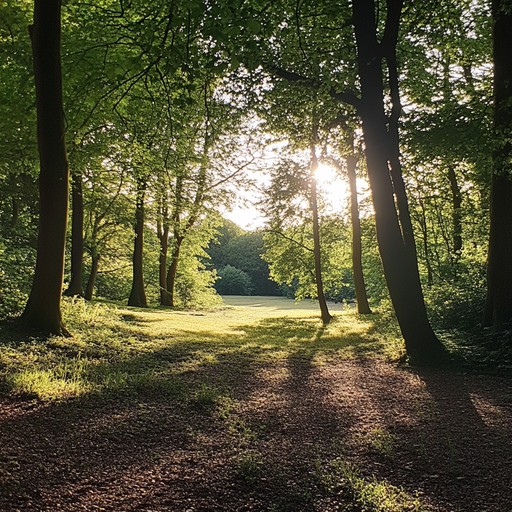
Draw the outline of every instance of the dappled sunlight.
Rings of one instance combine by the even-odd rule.
[[[490,400],[476,393],[470,393],[470,400],[485,425],[491,428],[503,429],[512,426],[512,421],[508,417],[508,408],[498,405]]]
[[[20,466],[9,470],[8,486],[16,491],[19,481],[28,488],[35,485],[50,497],[63,496],[63,510],[95,498],[115,510],[125,509],[124,495],[134,486],[145,489],[130,505],[143,507],[157,495],[167,496],[173,505],[188,502],[191,487],[204,490],[205,507],[218,498],[217,488],[236,510],[241,508],[240,497],[251,496],[255,503],[267,503],[269,492],[287,506],[292,502],[297,510],[313,510],[317,503],[332,510],[347,491],[368,503],[387,503],[399,510],[415,510],[417,500],[438,503],[438,475],[454,475],[458,500],[473,500],[486,481],[487,462],[477,459],[483,442],[501,464],[510,456],[502,441],[512,428],[502,385],[485,388],[487,381],[445,372],[407,371],[388,363],[401,342],[384,316],[359,317],[354,311],[340,311],[329,325],[323,326],[316,312],[306,309],[283,310],[236,305],[205,311],[106,309],[98,327],[81,331],[66,345],[65,338],[0,345],[0,357],[10,366],[6,381],[11,400],[18,399],[2,418],[2,441],[9,454],[15,452]],[[42,382],[29,391],[23,387],[34,373],[54,375],[56,381]],[[58,476],[63,467],[73,477],[64,481]],[[41,458],[51,446],[60,446],[50,457]],[[472,431],[466,433],[460,419],[470,423]],[[30,411],[21,396],[35,405]],[[69,361],[66,369],[62,366],[64,354]]]
[[[47,342],[32,340],[13,345],[8,342],[3,344],[0,350],[0,360],[9,370],[5,377],[7,385],[14,392],[49,399],[70,397],[109,390],[165,388],[172,394],[172,385],[165,383],[165,374],[177,376],[245,358],[261,363],[283,360],[292,353],[298,352],[311,358],[314,364],[324,364],[334,357],[351,358],[369,354],[395,358],[400,339],[379,334],[378,315],[362,319],[351,310],[344,310],[337,313],[329,326],[323,326],[316,312],[316,305],[309,301],[299,303],[279,297],[230,297],[231,304],[211,310],[188,311],[161,309],[118,308],[97,304],[85,308],[83,302],[67,306],[68,318],[77,322],[74,338],[53,337]],[[84,322],[88,325],[87,329],[78,327]]]

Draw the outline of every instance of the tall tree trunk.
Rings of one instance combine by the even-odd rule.
[[[386,0],[388,11],[384,36],[380,44],[381,52],[385,59],[387,65],[389,84],[389,94],[392,106],[387,125],[388,138],[387,147],[389,152],[388,159],[388,165],[398,213],[398,218],[404,244],[411,257],[417,262],[417,253],[406,189],[403,177],[400,157],[399,134],[399,120],[402,109],[399,90],[399,81],[396,48],[403,0]]]
[[[95,285],[98,272],[100,258],[99,254],[94,253],[92,256],[91,268],[84,295],[84,298],[89,301],[92,300]]]
[[[357,161],[356,157],[352,155],[346,159],[347,167],[347,173],[350,189],[350,204],[352,232],[352,262],[358,314],[371,314],[372,312],[369,305],[366,290],[362,265],[362,255],[361,232],[358,203],[357,190],[357,182],[356,171]]]
[[[510,36],[512,32],[512,5],[510,0],[492,0],[492,12],[494,24],[493,33],[494,81],[494,132],[493,171],[491,189],[491,213],[487,284],[487,298],[484,324],[499,327],[512,322],[512,265],[510,259],[512,251],[512,57],[509,50]]]
[[[428,235],[427,220],[425,208],[423,201],[420,196],[419,200],[419,204],[421,211],[421,217],[420,224],[422,236],[422,240],[425,260],[425,264],[427,269],[427,284],[430,288],[433,284],[433,272],[431,259],[430,254],[430,248],[428,239]]]
[[[171,295],[169,292],[167,285],[167,263],[168,251],[169,229],[169,225],[165,224],[158,236],[160,243],[159,266],[159,276],[160,298],[160,304],[163,306],[172,306],[171,301]]]
[[[82,280],[83,274],[83,263],[84,241],[83,231],[84,219],[83,190],[82,192],[82,178],[81,173],[72,173],[72,221],[71,244],[71,276],[69,285],[64,294],[68,296],[83,296]]]
[[[313,114],[313,130],[310,148],[311,163],[310,164],[310,182],[311,184],[310,195],[313,225],[313,230],[315,278],[318,298],[322,321],[325,326],[332,320],[325,297],[323,286],[321,258],[321,249],[320,232],[318,208],[317,187],[315,173],[318,168],[318,164],[316,152],[316,143],[318,139],[318,128],[317,121]]]
[[[399,153],[398,138],[388,133],[388,119],[384,110],[384,86],[382,70],[383,46],[377,41],[376,28],[375,5],[374,0],[353,0],[353,19],[356,37],[358,70],[361,87],[361,100],[359,111],[361,117],[366,150],[365,151],[375,213],[379,248],[389,292],[405,343],[408,356],[415,364],[430,364],[439,359],[445,351],[433,331],[427,317],[414,248],[409,245],[414,242],[409,232],[411,223],[408,209],[402,204],[398,214],[395,202],[396,185],[401,173],[396,161],[392,163],[390,159],[396,160]],[[396,45],[402,0],[387,0],[388,8],[386,28],[384,39],[388,50]]]
[[[463,244],[462,239],[462,195],[455,171],[453,167],[448,168],[448,179],[449,179],[452,196],[452,218],[453,240],[453,246],[454,260],[456,261],[460,258]]]
[[[37,137],[40,162],[39,191],[40,212],[35,275],[31,292],[21,320],[27,326],[48,334],[68,334],[63,325],[60,306],[63,280],[65,245],[68,212],[69,174],[64,135],[61,64],[60,60],[61,0],[34,0],[34,23],[31,27],[31,33],[36,95],[37,117]]]
[[[144,212],[144,206],[146,183],[144,180],[138,180],[134,231],[135,233],[134,241],[133,264],[133,275],[132,286],[128,302],[128,306],[143,307],[147,307],[147,301],[145,291],[143,272],[143,257],[144,225],[145,221]]]
[[[183,237],[175,234],[171,258],[171,263],[168,270],[166,278],[166,283],[167,291],[169,295],[169,306],[175,307],[175,285],[180,254],[181,248],[183,241]]]

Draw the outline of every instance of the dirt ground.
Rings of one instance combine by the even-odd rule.
[[[500,512],[512,511],[512,379],[506,376],[481,375],[450,370],[411,370],[373,359],[334,360],[318,365],[303,356],[271,362],[227,361],[184,377],[193,385],[200,378],[229,391],[230,402],[205,398],[194,402],[148,394],[93,397],[48,403],[32,399],[3,398],[0,403],[0,511],[179,511],[322,511],[387,510],[383,504],[371,508],[359,501],[342,480],[336,485],[337,460],[354,467],[366,482],[386,482],[421,500],[423,510],[443,511]]]

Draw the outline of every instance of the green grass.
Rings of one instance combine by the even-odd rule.
[[[400,488],[392,485],[384,480],[379,480],[375,477],[367,478],[363,477],[356,467],[340,459],[336,459],[324,465],[318,462],[316,472],[320,485],[324,487],[327,492],[336,493],[345,493],[351,496],[361,512],[420,512],[424,510],[419,499]]]
[[[126,308],[111,304],[87,303],[81,300],[65,300],[63,306],[65,323],[73,334],[73,338],[53,337],[47,340],[23,336],[13,330],[3,329],[0,340],[0,381],[4,393],[34,396],[44,400],[63,399],[98,393],[137,393],[189,399],[199,407],[214,408],[225,394],[210,383],[201,381],[201,373],[232,362],[239,371],[249,370],[251,365],[294,357],[306,357],[314,364],[320,364],[332,358],[376,357],[397,358],[402,354],[402,342],[395,325],[378,315],[359,317],[353,310],[334,311],[334,320],[329,326],[323,327],[315,304],[311,302],[296,304],[289,299],[273,297],[228,297],[224,306],[209,310],[194,311]],[[191,386],[189,375],[199,376]]]

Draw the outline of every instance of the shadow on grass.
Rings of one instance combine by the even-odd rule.
[[[448,511],[460,505],[507,511],[506,493],[510,482],[511,449],[506,437],[511,433],[510,402],[505,399],[511,381],[470,378],[445,370],[411,373],[373,360],[372,355],[386,354],[378,316],[364,319],[363,326],[340,317],[324,329],[317,318],[266,318],[254,324],[238,324],[228,333],[177,329],[156,338],[146,332],[135,311],[132,318],[113,324],[109,336],[85,344],[77,340],[8,340],[7,346],[24,347],[26,360],[3,358],[2,365],[17,365],[17,370],[49,371],[49,381],[68,383],[71,397],[75,382],[77,399],[45,402],[11,397],[3,400],[0,424],[0,470],[5,484],[0,493],[0,510],[75,510],[95,505],[110,510],[186,510],[192,504],[198,510],[243,510],[250,498],[253,510],[329,510],[350,506],[351,498],[338,489],[327,491],[319,484],[315,464],[326,466],[334,457],[351,458],[351,463],[363,466],[369,479],[373,475],[409,489],[419,488],[435,502],[442,495]],[[353,433],[377,427],[380,423],[395,436],[393,457],[383,460],[382,454],[368,453],[350,444]],[[324,371],[315,361],[324,355],[338,356]],[[64,366],[71,355],[77,367]],[[351,358],[346,364],[339,360],[344,356]],[[493,469],[499,482],[491,478]]]
[[[312,396],[308,391],[314,366],[311,358],[300,349],[303,335],[315,338],[322,329],[293,322],[284,331],[295,343],[279,361],[287,376],[277,388],[277,402],[267,401],[248,419],[242,419],[237,407],[257,396],[264,396],[269,382],[261,378],[261,371],[275,371],[275,359],[262,357],[270,347],[277,350],[280,344],[268,338],[268,325],[257,336],[257,328],[249,334],[245,330],[220,339],[217,335],[205,333],[180,333],[187,341],[171,340],[166,347],[136,355],[127,355],[120,361],[94,361],[84,370],[83,383],[91,382],[97,386],[78,399],[56,402],[8,401],[2,405],[14,413],[1,418],[0,441],[4,447],[0,467],[6,477],[0,496],[0,509],[41,510],[45,508],[72,510],[91,499],[111,510],[121,510],[128,501],[133,509],[144,509],[144,494],[138,488],[151,487],[153,493],[172,493],[167,499],[173,510],[186,510],[180,504],[191,500],[199,510],[241,509],[248,493],[261,510],[309,510],[317,492],[311,470],[320,445],[338,434],[337,412],[322,400],[329,388],[324,386]],[[274,479],[267,480],[257,471],[258,459],[246,454],[261,453],[265,470],[271,469]],[[270,453],[263,453],[259,445],[273,437],[276,430],[280,434]],[[322,417],[317,427],[305,429],[303,425]],[[167,510],[162,504],[153,506],[149,497],[151,510]],[[290,439],[300,434],[300,442],[289,444]],[[130,495],[135,486],[138,496]]]
[[[0,354],[0,377],[4,388],[27,395],[35,394],[47,399],[93,393],[146,388],[165,391],[164,375],[177,375],[193,372],[200,372],[201,368],[219,364],[235,363],[236,371],[248,371],[249,364],[263,363],[275,359],[282,359],[293,353],[312,359],[317,356],[328,355],[355,357],[368,357],[385,352],[385,340],[370,333],[378,329],[368,320],[362,330],[354,320],[336,319],[327,328],[315,317],[295,318],[285,317],[265,318],[256,323],[235,326],[228,332],[192,329],[175,329],[171,333],[159,332],[156,336],[147,329],[147,324],[158,321],[158,315],[141,317],[134,312],[123,312],[118,321],[112,324],[104,331],[98,331],[98,339],[89,336],[89,340],[53,338],[45,339],[32,337],[14,328],[2,331],[0,342],[5,348]]]

